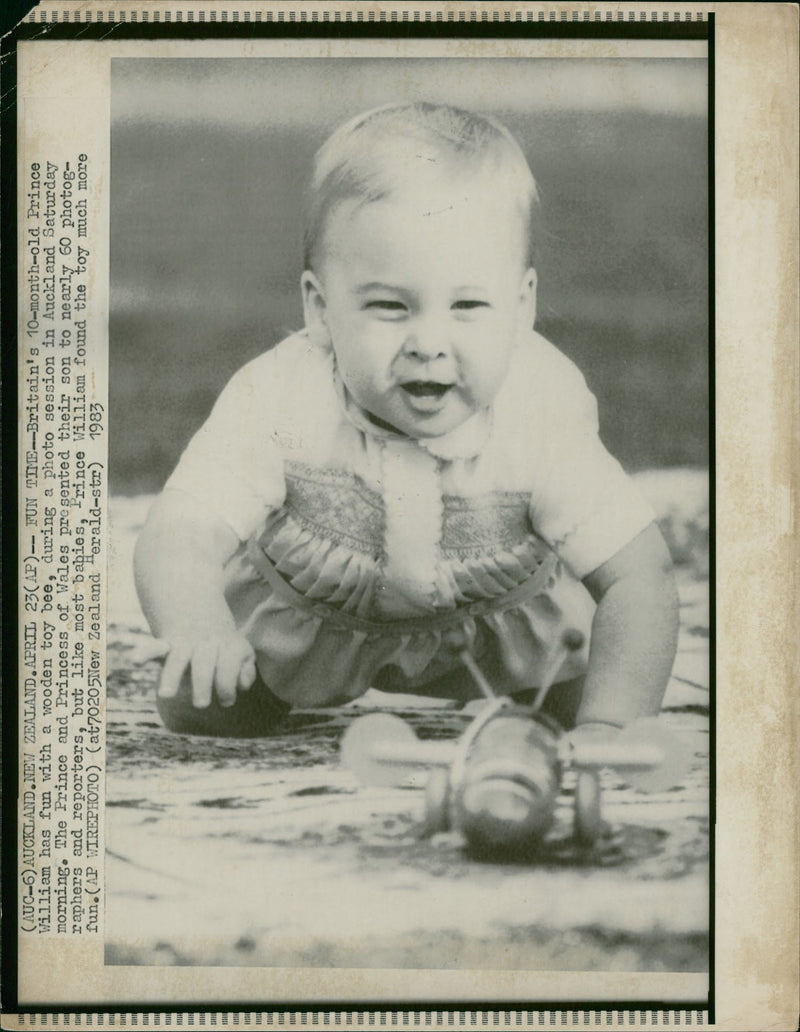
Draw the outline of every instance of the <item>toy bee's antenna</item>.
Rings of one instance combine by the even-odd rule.
[[[484,675],[473,656],[469,646],[468,636],[464,629],[455,627],[449,630],[445,636],[445,642],[469,673],[479,690],[486,699],[493,700],[497,699],[497,694]]]
[[[540,710],[544,703],[547,696],[555,681],[555,677],[563,662],[563,655],[557,652],[552,663],[534,699],[532,705],[532,710],[534,714]],[[583,648],[585,637],[579,630],[568,630],[563,634],[561,644],[567,652],[575,652]]]
[[[495,700],[497,696],[472,655],[466,646],[457,652],[458,657],[470,674],[483,695],[489,700]]]
[[[496,700],[498,696],[479,667],[466,642],[466,635],[458,631],[450,631],[448,636],[449,644],[462,664],[467,669],[476,685],[487,700]],[[542,685],[538,689],[531,707],[534,714],[541,709],[549,691],[555,682],[556,676],[563,663],[564,657],[562,652],[557,651],[549,667],[542,679]],[[585,642],[585,636],[578,630],[567,630],[563,635],[561,644],[566,652],[575,652],[581,649]]]

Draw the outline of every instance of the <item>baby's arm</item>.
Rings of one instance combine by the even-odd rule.
[[[576,721],[578,725],[622,725],[638,717],[657,715],[669,679],[676,650],[678,623],[678,597],[668,549],[656,525],[652,524],[583,581],[597,603],[592,630],[589,662],[583,697]]]
[[[215,689],[220,704],[227,706],[235,703],[237,688],[248,689],[255,679],[255,656],[251,645],[237,630],[224,595],[223,568],[240,543],[237,536],[227,524],[211,514],[188,493],[167,489],[155,503],[136,545],[135,568],[137,588],[142,607],[154,634],[166,641],[169,651],[158,688],[159,696],[175,697],[187,668],[191,673],[193,704],[199,707],[209,706]]]

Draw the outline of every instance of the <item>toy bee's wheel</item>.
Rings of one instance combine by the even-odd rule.
[[[450,788],[448,772],[441,768],[434,768],[431,772],[427,784],[425,794],[425,816],[423,828],[423,835],[431,836],[439,832],[446,831],[450,829],[449,804]]]
[[[596,773],[591,771],[581,771],[578,775],[575,793],[574,828],[574,837],[577,843],[584,846],[591,846],[597,841],[604,827],[604,823],[601,815],[601,794],[599,779]]]

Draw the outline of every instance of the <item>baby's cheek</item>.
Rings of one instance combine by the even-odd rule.
[[[497,341],[484,341],[480,347],[475,349],[470,356],[465,356],[462,368],[465,382],[471,394],[479,403],[484,405],[491,402],[505,379],[509,365],[509,350]]]

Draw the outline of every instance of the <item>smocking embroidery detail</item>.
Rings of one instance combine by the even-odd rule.
[[[287,462],[285,511],[304,529],[333,543],[352,548],[377,560],[381,557],[385,519],[380,497],[354,475],[346,471],[324,470]]]
[[[445,496],[443,502],[442,552],[444,556],[460,558],[484,556],[522,544],[530,538],[532,531],[528,510],[529,495],[522,492],[493,492],[476,498]]]
[[[347,470],[319,468],[296,462],[287,462],[285,511],[301,528],[318,537],[378,560],[385,559],[386,516],[383,498],[357,475]],[[432,523],[426,539],[429,561],[437,561],[430,542],[434,538],[443,559],[489,559],[495,554],[536,541],[528,514],[530,494],[518,491],[496,491],[473,497],[439,496],[437,488],[436,497],[427,492],[427,516]],[[424,477],[416,482],[413,476],[394,489],[403,491],[415,500],[408,512],[407,527],[410,543],[401,547],[419,552],[423,545],[421,491]],[[429,456],[424,463],[430,475],[434,473],[434,464]],[[541,559],[548,551],[543,545]]]

